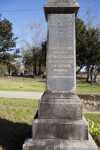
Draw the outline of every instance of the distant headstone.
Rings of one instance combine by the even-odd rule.
[[[88,123],[82,115],[82,104],[79,98],[76,94],[76,57],[75,34],[75,16],[77,13],[79,8],[79,4],[74,1],[76,0],[49,0],[47,4],[44,5],[45,16],[48,23],[48,33],[47,38],[48,36],[47,57],[47,67],[46,65],[47,73],[46,90],[41,99],[39,103],[38,115],[38,119],[33,120],[32,125],[32,137],[27,140],[26,141],[23,146],[23,150],[98,150],[98,149],[92,138],[89,133],[88,128]]]

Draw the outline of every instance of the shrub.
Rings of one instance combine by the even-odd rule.
[[[100,124],[96,123],[92,122],[94,121],[88,120],[89,126],[89,130],[91,135],[95,138],[100,136]]]

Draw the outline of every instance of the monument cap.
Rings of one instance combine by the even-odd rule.
[[[54,13],[52,14],[57,13],[65,13],[63,14],[67,13],[65,14],[69,13],[67,14],[71,13],[75,13],[77,16],[78,9],[79,11],[80,5],[74,0],[48,0],[48,4],[47,2],[44,6],[44,9],[46,20],[48,20],[48,14],[50,14]]]
[[[71,3],[76,1],[74,0],[62,0],[64,1],[60,0],[48,0],[48,2],[52,2],[63,3],[61,2],[66,3]]]

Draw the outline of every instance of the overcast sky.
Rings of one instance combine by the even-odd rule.
[[[43,19],[43,21],[44,29],[47,30],[47,24],[45,20],[43,8],[43,5],[49,0],[0,0],[0,13],[2,14],[2,18],[6,18],[10,21],[12,22],[13,26],[13,31],[15,35],[16,36],[20,36],[20,35],[22,28],[23,24],[27,24],[33,20],[37,20],[38,21],[42,19]],[[82,19],[86,22],[86,12],[88,8],[89,7],[90,7],[92,14],[95,18],[95,23],[98,24],[100,23],[100,0],[76,0],[80,5],[81,6],[79,11],[78,13],[78,17]],[[19,42],[17,45],[18,48],[19,44]]]

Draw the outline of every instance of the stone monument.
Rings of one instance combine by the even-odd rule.
[[[98,149],[92,138],[89,133],[88,128],[88,124],[82,114],[82,104],[79,98],[76,94],[76,59],[75,30],[75,16],[77,13],[80,5],[73,0],[48,0],[48,3],[44,5],[45,16],[48,23],[48,31],[47,38],[48,42],[47,53],[47,60],[46,64],[47,74],[46,87],[46,91],[43,95],[39,103],[38,114],[38,119],[34,119],[32,123],[32,137],[26,140],[23,146],[23,150],[98,150]]]

